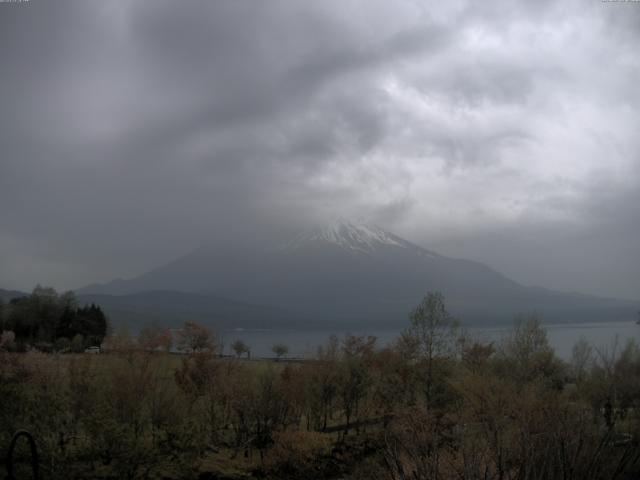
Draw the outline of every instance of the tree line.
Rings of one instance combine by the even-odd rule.
[[[79,352],[90,346],[100,346],[108,331],[108,321],[101,308],[94,304],[80,306],[73,292],[60,294],[53,289],[37,286],[30,295],[11,299],[7,304],[0,304],[0,319],[1,345],[6,350],[24,351],[30,347],[46,352],[57,351],[74,351]]]
[[[241,347],[233,358],[219,358],[214,333],[202,325],[187,323],[175,336],[176,345],[185,355],[169,355],[163,328],[151,327],[137,338],[109,335],[111,354],[90,356],[0,353],[0,396],[4,400],[0,415],[0,444],[8,444],[7,434],[23,427],[33,432],[42,450],[42,463],[46,478],[279,478],[327,478],[401,480],[442,480],[631,479],[640,474],[640,347],[634,342],[599,350],[582,340],[576,343],[570,361],[559,360],[550,346],[544,328],[535,316],[521,317],[501,342],[485,343],[469,337],[448,313],[442,295],[430,292],[411,313],[407,327],[392,345],[380,347],[375,336],[331,336],[313,359],[295,362],[248,361]]]

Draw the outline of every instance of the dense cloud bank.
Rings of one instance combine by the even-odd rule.
[[[640,59],[637,48],[640,31],[640,6],[632,3],[569,2],[448,2],[435,5],[409,1],[261,2],[33,1],[0,4],[0,146],[0,286],[26,289],[39,281],[66,288],[120,276],[132,276],[208,242],[280,242],[298,230],[337,215],[365,218],[440,253],[482,260],[523,283],[633,298],[640,292],[640,141],[636,133],[640,124]]]

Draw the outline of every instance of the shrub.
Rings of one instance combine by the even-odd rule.
[[[287,430],[278,432],[273,435],[274,442],[265,458],[265,466],[267,470],[281,474],[296,476],[299,478],[313,471],[320,464],[319,459],[330,453],[331,439],[327,434],[309,431],[299,431]]]

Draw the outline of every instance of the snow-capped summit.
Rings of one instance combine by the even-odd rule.
[[[261,328],[318,326],[335,328],[368,327],[375,325],[397,328],[406,324],[407,315],[427,291],[442,291],[453,315],[472,323],[509,321],[519,312],[536,311],[548,321],[597,320],[604,318],[634,318],[639,305],[620,301],[561,293],[522,285],[481,263],[446,257],[425,249],[373,225],[341,219],[298,236],[284,248],[251,248],[240,246],[200,249],[132,279],[91,286],[79,293],[95,295],[89,299],[104,304],[111,301],[110,316],[130,321],[132,312],[137,312],[142,323],[151,318],[172,318],[176,323],[195,316],[222,326]]]
[[[332,244],[348,250],[370,253],[380,246],[391,246],[403,248],[407,248],[409,244],[400,238],[388,232],[377,226],[343,219],[339,219],[325,226],[313,229],[300,235],[287,245],[287,248],[295,249],[311,243],[319,242]]]

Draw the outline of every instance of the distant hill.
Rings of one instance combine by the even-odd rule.
[[[186,320],[196,321],[220,328],[238,328],[243,326],[254,328],[294,327],[297,323],[295,315],[282,309],[266,306],[253,305],[211,295],[172,291],[156,290],[123,295],[93,294],[77,294],[77,301],[81,305],[94,303],[102,307],[114,327],[125,325],[135,332],[143,326],[155,323],[170,327],[178,327]],[[7,304],[11,299],[30,295],[20,291],[0,289],[0,298]]]
[[[443,291],[451,312],[467,324],[493,324],[509,322],[519,313],[537,311],[544,320],[558,322],[594,321],[634,319],[639,303],[523,286],[480,262],[449,258],[423,248],[375,226],[342,221],[325,227],[305,232],[279,248],[250,249],[244,248],[203,248],[135,278],[88,286],[77,291],[85,297],[89,295],[106,308],[151,316],[175,314],[178,300],[188,302],[187,297],[172,297],[166,291],[198,294],[188,311],[202,318],[219,318],[221,322],[240,327],[274,325],[350,327],[377,326],[395,327],[405,325],[409,310],[417,304],[427,290]],[[129,296],[127,308],[122,307],[116,298],[97,298],[96,294]],[[130,298],[133,293],[148,299],[144,305]]]
[[[7,302],[13,298],[24,297],[22,296],[27,296],[30,294],[23,292],[14,290],[10,290],[0,289],[0,299],[1,299],[5,302]]]

